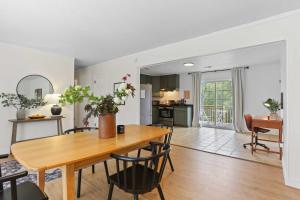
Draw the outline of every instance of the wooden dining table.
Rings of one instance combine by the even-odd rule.
[[[125,134],[118,134],[115,138],[103,139],[99,139],[97,132],[85,132],[67,135],[58,136],[27,141],[13,144],[11,148],[12,153],[15,159],[25,167],[28,171],[36,171],[38,174],[37,182],[41,190],[44,190],[45,186],[45,171],[50,169],[61,168],[62,172],[63,198],[65,200],[73,200],[75,197],[75,183],[74,178],[76,170],[101,162],[110,158],[111,153],[125,154],[142,147],[148,145],[150,141],[160,139],[170,132],[170,129],[151,126],[135,125],[125,125]]]

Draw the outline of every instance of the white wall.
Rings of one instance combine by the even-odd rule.
[[[25,76],[32,74],[39,74],[48,78],[52,83],[54,87],[54,91],[57,93],[61,93],[67,87],[73,84],[74,78],[74,59],[70,57],[66,57],[39,51],[32,49],[26,48],[0,43],[0,67],[1,71],[0,76],[0,92],[11,93],[15,93],[18,81]],[[51,122],[45,122],[19,125],[18,130],[17,140],[27,139],[52,135],[57,133],[56,128],[56,121]],[[4,108],[0,105],[0,111],[1,115],[0,126],[1,130],[0,135],[0,154],[9,152],[11,139],[11,124],[7,120],[16,118],[16,110],[13,108]],[[63,107],[63,115],[67,117],[63,121],[63,129],[73,127],[73,107]],[[50,115],[50,106],[46,106],[37,110],[33,110],[29,113],[37,113]]]
[[[273,98],[280,101],[281,84],[280,86],[281,75],[280,62],[276,63],[271,63],[263,64],[252,66],[244,73],[246,73],[245,82],[246,82],[245,87],[245,105],[244,110],[245,114],[248,113],[254,115],[268,115],[269,111],[262,105],[264,101],[269,98]]]
[[[298,122],[300,110],[299,103],[300,94],[299,89],[300,81],[299,77],[300,71],[300,28],[299,24],[300,18],[300,12],[299,10],[253,23],[217,32],[199,37],[141,52],[131,55],[115,59],[92,66],[85,69],[96,76],[97,80],[100,80],[100,84],[102,88],[96,88],[102,92],[111,91],[112,83],[125,73],[131,73],[134,85],[139,89],[139,67],[190,57],[205,55],[220,52],[278,41],[286,41],[286,52],[284,65],[286,65],[286,76],[281,79],[286,82],[286,89],[284,97],[286,104],[284,112],[284,158],[283,163],[285,180],[288,185],[294,186],[300,188],[300,159],[299,155],[300,149],[300,138]],[[118,115],[118,121],[124,123],[139,123],[139,93],[134,100],[130,100]]]
[[[269,114],[268,110],[264,107],[262,102],[269,98],[273,98],[280,101],[281,83],[280,85],[281,75],[281,66],[279,60],[278,62],[270,63],[259,64],[250,66],[245,72],[245,101],[244,114],[248,113],[254,115],[267,115]],[[202,73],[202,81],[214,81],[231,80],[231,71],[227,70],[229,71],[225,71],[206,73]],[[183,90],[191,90],[191,99],[186,102],[193,104],[192,103],[192,76],[185,73],[186,74],[180,74],[180,94],[179,98],[183,98]]]
[[[179,74],[179,81],[180,79],[179,84],[180,84],[179,86],[179,90],[180,98],[183,98],[184,96],[184,92],[185,90],[189,90],[190,92],[190,99],[187,99],[186,102],[188,104],[193,104],[193,89],[192,80],[192,76],[187,73],[181,73],[183,74]]]

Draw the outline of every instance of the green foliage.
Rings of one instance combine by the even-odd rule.
[[[115,115],[119,111],[118,106],[120,105],[130,96],[134,97],[134,93],[135,89],[130,83],[126,83],[127,79],[131,76],[128,74],[122,78],[123,81],[114,93],[114,96],[110,95],[102,96],[94,96],[91,92],[89,86],[85,87],[79,86],[71,86],[64,91],[60,98],[59,102],[63,105],[69,104],[71,105],[77,103],[82,103],[86,99],[88,100],[88,104],[85,107],[85,111],[88,112],[87,117],[84,118],[84,124],[88,123],[88,118],[92,115],[96,117],[100,115],[105,115],[110,113]]]
[[[85,106],[85,111],[87,112],[91,112],[91,113],[94,117],[98,117],[100,115],[112,114],[116,114],[119,110],[118,108],[118,104],[115,103],[113,99],[114,99],[114,97],[110,95],[105,96],[97,97],[90,98],[90,103]]]
[[[203,106],[223,106],[227,108],[231,108],[232,106],[232,86],[231,81],[218,81],[216,82],[206,82],[201,85],[201,101]]]
[[[11,93],[1,93],[0,95],[0,99],[2,99],[1,103],[3,106],[4,107],[9,107],[11,106],[17,109],[17,110],[26,109],[31,109],[36,108],[40,106],[43,106],[47,103],[42,100],[30,99],[22,95],[19,95]]]
[[[268,98],[270,99],[267,99],[263,104],[271,113],[278,112],[276,111],[280,110],[280,106],[279,102],[274,99]]]
[[[70,87],[66,89],[62,95],[60,97],[59,102],[63,105],[69,104],[72,105],[76,103],[82,103],[85,98],[89,98],[93,95],[90,94],[90,87],[88,86],[84,87],[80,86],[70,86]]]

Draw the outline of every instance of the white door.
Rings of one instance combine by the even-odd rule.
[[[152,123],[152,85],[150,84],[141,84],[140,89],[140,124],[145,125],[153,124]]]

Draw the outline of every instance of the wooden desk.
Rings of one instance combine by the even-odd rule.
[[[280,161],[282,158],[282,146],[281,148],[282,140],[282,134],[283,120],[281,119],[269,119],[269,117],[267,116],[257,116],[253,118],[252,125],[252,143],[254,142],[253,140],[254,128],[257,127],[264,128],[268,128],[277,129],[279,133],[278,136],[278,141],[265,140],[263,141],[278,142],[279,146],[279,151],[275,151],[262,149],[254,147],[254,145],[251,146],[251,151],[253,155],[253,151],[259,150],[260,151],[264,151],[274,153],[278,153],[280,156]]]
[[[149,144],[149,141],[159,139],[170,132],[170,129],[150,126],[130,125],[126,125],[125,130],[125,134],[118,135],[114,138],[106,139],[98,139],[98,132],[80,133],[72,134],[34,140],[14,144],[11,148],[13,154],[16,160],[20,162],[23,166],[29,170],[37,171],[39,175],[38,180],[39,187],[44,191],[45,181],[45,170],[59,167],[62,169],[63,193],[63,200],[74,200],[74,178],[75,170],[100,162],[109,158],[111,153],[115,153],[124,154],[145,146]]]
[[[12,119],[8,120],[8,121],[13,123],[12,130],[12,132],[11,145],[15,143],[16,143],[17,131],[18,124],[23,123],[41,122],[46,121],[57,121],[57,134],[59,135],[63,133],[62,120],[63,116],[55,116],[51,117],[48,117],[40,119],[29,119],[29,118],[22,120]]]

